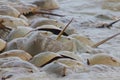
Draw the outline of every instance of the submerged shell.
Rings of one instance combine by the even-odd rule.
[[[82,42],[87,45],[89,46],[93,46],[95,43],[87,37],[78,35],[79,34],[72,34],[74,35],[69,35],[72,37],[80,41],[81,42]]]
[[[68,68],[69,67],[61,63],[57,62],[53,62],[47,65],[42,68],[43,70],[50,74],[56,74],[58,76],[65,76],[71,72],[73,72]]]
[[[0,23],[1,21],[3,25],[7,27],[16,28],[18,27],[16,26],[28,26],[29,25],[26,21],[22,19],[9,16],[0,15]]]
[[[23,60],[27,61],[31,59],[32,57],[30,54],[22,50],[9,50],[11,51],[7,51],[0,54],[0,58],[13,57],[18,57],[22,59]]]
[[[26,14],[30,12],[34,12],[37,8],[37,6],[32,4],[27,3],[20,0],[6,0],[3,2],[6,2],[11,6],[18,10],[21,14]]]
[[[20,60],[11,60],[10,62],[10,58],[1,58],[0,60],[4,60],[5,59],[9,61],[7,62],[3,62],[0,66],[2,68],[11,68],[15,67],[24,68],[27,70],[29,70],[30,73],[30,71],[33,72],[38,72],[38,70],[35,66],[30,63],[26,61]]]
[[[69,36],[67,37],[65,36],[61,36],[61,38],[55,41],[61,42],[59,43],[62,44],[64,46],[63,50],[68,51],[77,52],[81,53],[84,52],[92,52],[92,48],[91,48],[87,45],[86,45],[82,42],[80,42],[80,41]],[[51,37],[54,41],[57,37],[56,35],[54,36],[50,36],[50,39]],[[58,45],[58,44],[57,43],[57,45]]]
[[[37,54],[39,55],[34,56],[32,60],[30,60],[31,63],[39,67],[42,67],[57,59],[60,58],[61,58],[61,56],[53,52],[45,52],[41,53]]]
[[[106,65],[116,66],[120,66],[120,59],[117,58],[113,56],[106,54],[97,54],[93,56],[94,57],[89,58],[87,64],[88,62],[88,65],[103,64]]]
[[[69,67],[74,69],[78,67],[82,67],[83,65],[83,63],[79,61],[70,59],[63,59],[65,58],[61,59],[56,60],[56,61],[66,65]]]
[[[23,37],[29,32],[33,29],[29,27],[18,27],[17,29],[13,29],[9,34],[10,35],[8,35],[6,40],[9,41],[10,41],[16,38]]]
[[[46,10],[55,9],[59,8],[59,4],[58,3],[56,0],[37,0],[33,2],[32,3],[36,5],[41,9]]]
[[[1,52],[4,48],[5,50],[5,48],[7,44],[7,42],[1,39],[0,40],[0,50]]]

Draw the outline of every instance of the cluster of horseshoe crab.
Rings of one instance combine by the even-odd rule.
[[[82,35],[79,35],[73,28],[69,28],[70,23],[74,20],[73,19],[66,25],[62,22],[54,20],[55,19],[41,18],[41,17],[30,21],[26,15],[30,13],[35,13],[40,11],[37,10],[43,10],[43,9],[47,10],[51,9],[55,9],[59,8],[59,6],[56,0],[42,0],[29,3],[22,2],[19,0],[1,0],[0,3],[0,73],[0,77],[5,80],[5,79],[13,77],[15,75],[19,72],[22,74],[23,72],[27,74],[30,73],[39,72],[38,68],[42,68],[40,69],[48,73],[53,73],[57,75],[64,76],[65,76],[70,73],[70,72],[75,71],[75,72],[80,69],[85,69],[85,66],[93,65],[98,64],[102,64],[112,66],[120,66],[120,60],[113,56],[106,54],[96,54],[90,58],[88,58],[85,62],[80,55],[82,53],[95,53],[94,48],[96,48],[100,45],[116,36],[120,35],[120,33],[118,33],[103,40],[97,43],[95,43],[87,37]],[[16,72],[12,69],[18,70]],[[6,73],[7,70],[10,73]],[[15,73],[14,75],[12,74]]]

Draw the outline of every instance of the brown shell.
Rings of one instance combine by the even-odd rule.
[[[13,57],[18,57],[22,59],[23,60],[27,61],[31,59],[32,57],[30,54],[22,50],[9,50],[11,51],[7,51],[0,54],[0,58]]]
[[[39,55],[34,56],[32,60],[30,60],[31,63],[39,67],[42,67],[46,65],[59,58],[61,58],[61,56],[53,52],[45,52],[41,53],[37,54]]]
[[[105,65],[118,66],[120,66],[120,59],[117,58],[108,54],[97,54],[93,56],[94,57],[89,58],[87,64],[88,62],[88,66],[89,65],[101,64]]]

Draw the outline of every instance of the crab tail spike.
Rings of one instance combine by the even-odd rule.
[[[119,21],[120,21],[120,19],[119,19],[115,21],[110,23],[110,24],[106,26],[106,27],[110,28],[111,26]]]
[[[36,11],[38,12],[33,12],[33,14],[44,14],[56,16],[63,17],[66,15],[62,15],[53,13],[42,11]]]
[[[118,33],[110,37],[108,37],[108,38],[101,41],[93,45],[92,47],[95,48],[101,45],[111,39],[119,35],[120,35],[120,33]]]
[[[70,21],[60,33],[59,33],[57,38],[55,39],[58,40],[60,38],[63,33],[71,23],[73,21],[73,17]]]

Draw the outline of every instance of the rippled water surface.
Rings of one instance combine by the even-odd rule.
[[[75,18],[75,22],[73,24],[76,28],[80,35],[81,34],[88,36],[94,41],[96,42],[106,38],[107,37],[119,32],[120,32],[120,22],[117,23],[110,29],[103,28],[103,29],[94,28],[98,26],[98,24],[105,23],[109,23],[115,20],[120,18],[120,0],[59,0],[61,8],[60,9],[61,13],[66,14],[70,20],[71,17]],[[119,80],[120,78],[119,73],[120,75],[120,69],[118,68],[112,68],[99,65],[98,66],[92,67],[90,71],[81,73],[74,74],[67,77],[68,78],[72,80],[79,80],[77,79],[86,80]],[[117,56],[119,59],[120,57],[120,36],[117,37],[111,40],[100,46],[99,47],[98,49],[102,50],[103,52]],[[62,20],[64,20],[63,18]]]

